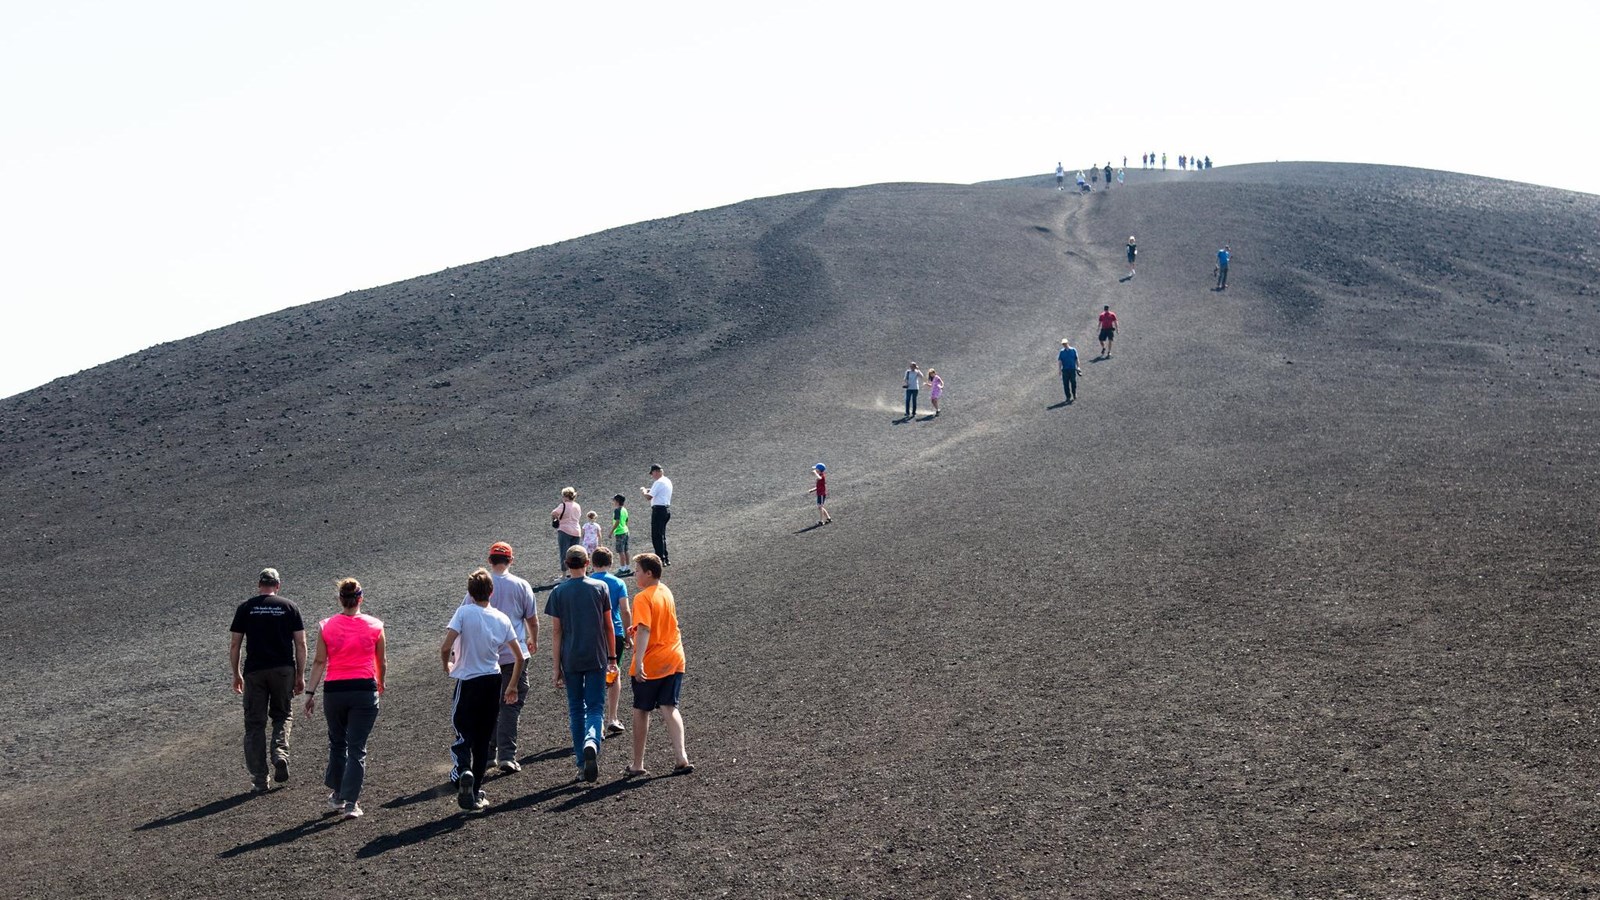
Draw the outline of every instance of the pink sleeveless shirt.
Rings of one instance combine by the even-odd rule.
[[[365,614],[355,616],[339,615],[331,616],[320,623],[321,637],[327,649],[328,658],[325,681],[333,681],[356,679],[377,679],[375,649],[376,643],[383,633],[383,623],[376,618]]]

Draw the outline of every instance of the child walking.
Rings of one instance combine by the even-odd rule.
[[[938,375],[936,370],[930,368],[928,375],[928,381],[930,388],[930,398],[934,411],[933,416],[938,417],[940,410],[940,400],[942,396],[943,384],[942,378]]]
[[[612,548],[619,558],[620,566],[616,574],[625,577],[633,574],[630,564],[629,541],[630,532],[628,524],[629,512],[625,506],[626,498],[620,492],[612,498],[614,508],[613,515]]]
[[[581,542],[586,551],[592,555],[599,544],[600,530],[596,513],[591,510],[586,515],[586,521],[582,527],[581,534]]]
[[[819,524],[827,524],[831,522],[831,517],[825,507],[827,494],[826,473],[826,465],[819,463],[813,467],[815,478],[815,486],[807,492],[815,494],[819,520]]]

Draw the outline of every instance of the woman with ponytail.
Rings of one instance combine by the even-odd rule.
[[[326,676],[323,707],[328,731],[329,759],[324,782],[332,790],[327,801],[329,808],[349,820],[364,815],[358,801],[364,778],[368,740],[379,711],[379,697],[384,689],[385,667],[385,629],[381,620],[361,612],[363,593],[360,583],[349,577],[337,583],[341,613],[321,620],[314,664],[307,686],[306,714],[314,713],[318,687]]]

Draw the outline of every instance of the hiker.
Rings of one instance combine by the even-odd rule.
[[[814,494],[819,518],[819,525],[824,525],[831,522],[831,517],[825,507],[827,497],[826,464],[818,463],[813,466],[814,486],[807,492]]]
[[[583,510],[576,500],[577,490],[570,486],[562,489],[561,493],[562,503],[551,511],[551,524],[557,531],[558,555],[558,566],[564,565],[566,551],[572,546],[580,542],[582,534],[580,526]]]
[[[923,376],[916,362],[912,360],[904,376],[905,400],[905,419],[909,420],[915,416],[917,411],[917,403]]]
[[[631,763],[622,773],[628,777],[645,775],[644,760],[651,711],[661,709],[675,759],[672,774],[688,774],[694,771],[686,752],[683,720],[679,710],[685,659],[673,594],[661,580],[663,570],[660,561],[650,554],[640,554],[636,559],[639,587],[633,602],[634,623],[632,680],[634,725]]]
[[[547,596],[545,612],[553,621],[554,684],[565,690],[568,702],[569,725],[579,776],[585,782],[595,782],[598,777],[598,756],[604,739],[606,679],[608,672],[615,672],[618,654],[615,642],[608,588],[601,582],[584,575],[590,559],[582,546],[572,546],[566,556],[566,576]]]
[[[652,480],[651,486],[640,488],[641,492],[650,499],[651,513],[651,540],[654,551],[664,565],[670,565],[666,530],[671,517],[671,505],[674,489],[671,479],[667,477],[659,464],[652,464],[649,469],[649,475]]]
[[[365,815],[358,802],[364,782],[368,740],[378,718],[386,674],[386,638],[383,621],[362,612],[365,594],[358,580],[346,577],[337,583],[337,596],[342,611],[320,622],[316,656],[308,686],[305,712],[309,715],[315,711],[319,681],[325,693],[323,705],[330,752],[323,782],[330,790],[326,803],[330,810],[348,820]]]
[[[536,593],[529,582],[509,572],[514,559],[512,546],[502,541],[492,545],[488,552],[489,573],[492,581],[491,606],[505,615],[510,622],[523,656],[528,657],[537,650],[539,627]],[[520,716],[530,687],[526,664],[518,670],[515,652],[507,645],[498,652],[500,678],[499,695],[509,695],[509,689],[515,689],[515,699],[510,702],[501,701],[491,735],[490,754],[487,764],[509,774],[521,771],[521,763],[516,759]],[[471,767],[471,751],[467,736],[457,729],[452,749],[451,783],[459,786],[459,774]],[[475,602],[469,590],[458,605],[464,607]]]
[[[1116,330],[1118,326],[1118,320],[1116,314],[1110,311],[1109,306],[1103,306],[1103,312],[1098,316],[1099,330],[1099,341],[1101,345],[1101,355],[1108,360],[1111,356],[1111,346],[1114,340]]]
[[[1078,365],[1078,352],[1071,344],[1069,339],[1064,338],[1060,341],[1062,346],[1058,354],[1058,363],[1062,380],[1065,402],[1070,403],[1075,402],[1077,395],[1077,379],[1080,372]]]
[[[264,729],[270,717],[272,724],[270,760],[274,782],[282,783],[288,780],[289,740],[293,723],[292,698],[303,692],[307,648],[302,617],[296,603],[277,594],[281,584],[278,570],[268,567],[259,572],[257,594],[237,607],[231,624],[230,663],[233,692],[242,696],[244,713],[243,753],[255,793],[268,792],[269,751]],[[245,655],[241,670],[241,648]]]
[[[1217,260],[1216,273],[1217,279],[1216,290],[1220,291],[1226,289],[1229,262],[1231,254],[1229,249],[1226,245],[1217,252]]]
[[[468,764],[457,777],[457,803],[463,810],[480,811],[489,805],[481,786],[487,769],[500,708],[519,704],[525,657],[510,617],[489,604],[496,585],[488,571],[480,567],[470,574],[467,583],[467,602],[457,608],[449,622],[440,650],[441,663],[447,675],[456,681],[451,720],[456,733],[464,737],[468,747]],[[513,656],[512,671],[504,674],[499,660],[506,651]],[[452,649],[456,658],[452,667]]]

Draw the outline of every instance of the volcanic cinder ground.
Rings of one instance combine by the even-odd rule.
[[[1596,722],[1597,470],[1600,466],[1600,197],[1460,176],[1384,167],[1277,163],[1190,173],[1135,172],[1113,192],[1059,193],[1048,176],[977,185],[885,185],[772,198],[623,228],[289,310],[152,349],[0,402],[0,822],[0,895],[7,897],[1577,897],[1600,888]],[[606,747],[598,786],[572,784],[564,708],[543,642],[523,723],[524,771],[488,781],[489,813],[463,816],[444,790],[450,688],[435,651],[468,574],[496,539],[518,547],[518,573],[548,584],[556,550],[544,515],[570,483],[587,503],[635,490],[658,460],[676,480],[672,584],[690,658],[684,700],[694,775],[622,781],[620,745]],[[334,578],[358,576],[389,632],[391,677],[372,747],[361,821],[321,819],[321,716],[296,716],[291,782],[266,796],[250,796],[227,669],[227,623],[263,565],[277,565],[310,623],[335,612]],[[900,422],[900,375],[910,359],[946,377],[945,414]],[[1085,350],[1080,403],[1062,406],[1054,356],[1063,336]],[[816,530],[807,490],[813,462],[828,463],[835,524]],[[1124,323],[1111,360],[1094,361],[1094,314],[1109,303]],[[1211,291],[1214,251],[1226,242],[1235,256],[1228,291]],[[1124,282],[1123,243],[1135,234],[1139,275]],[[669,767],[658,731],[649,765]]]

